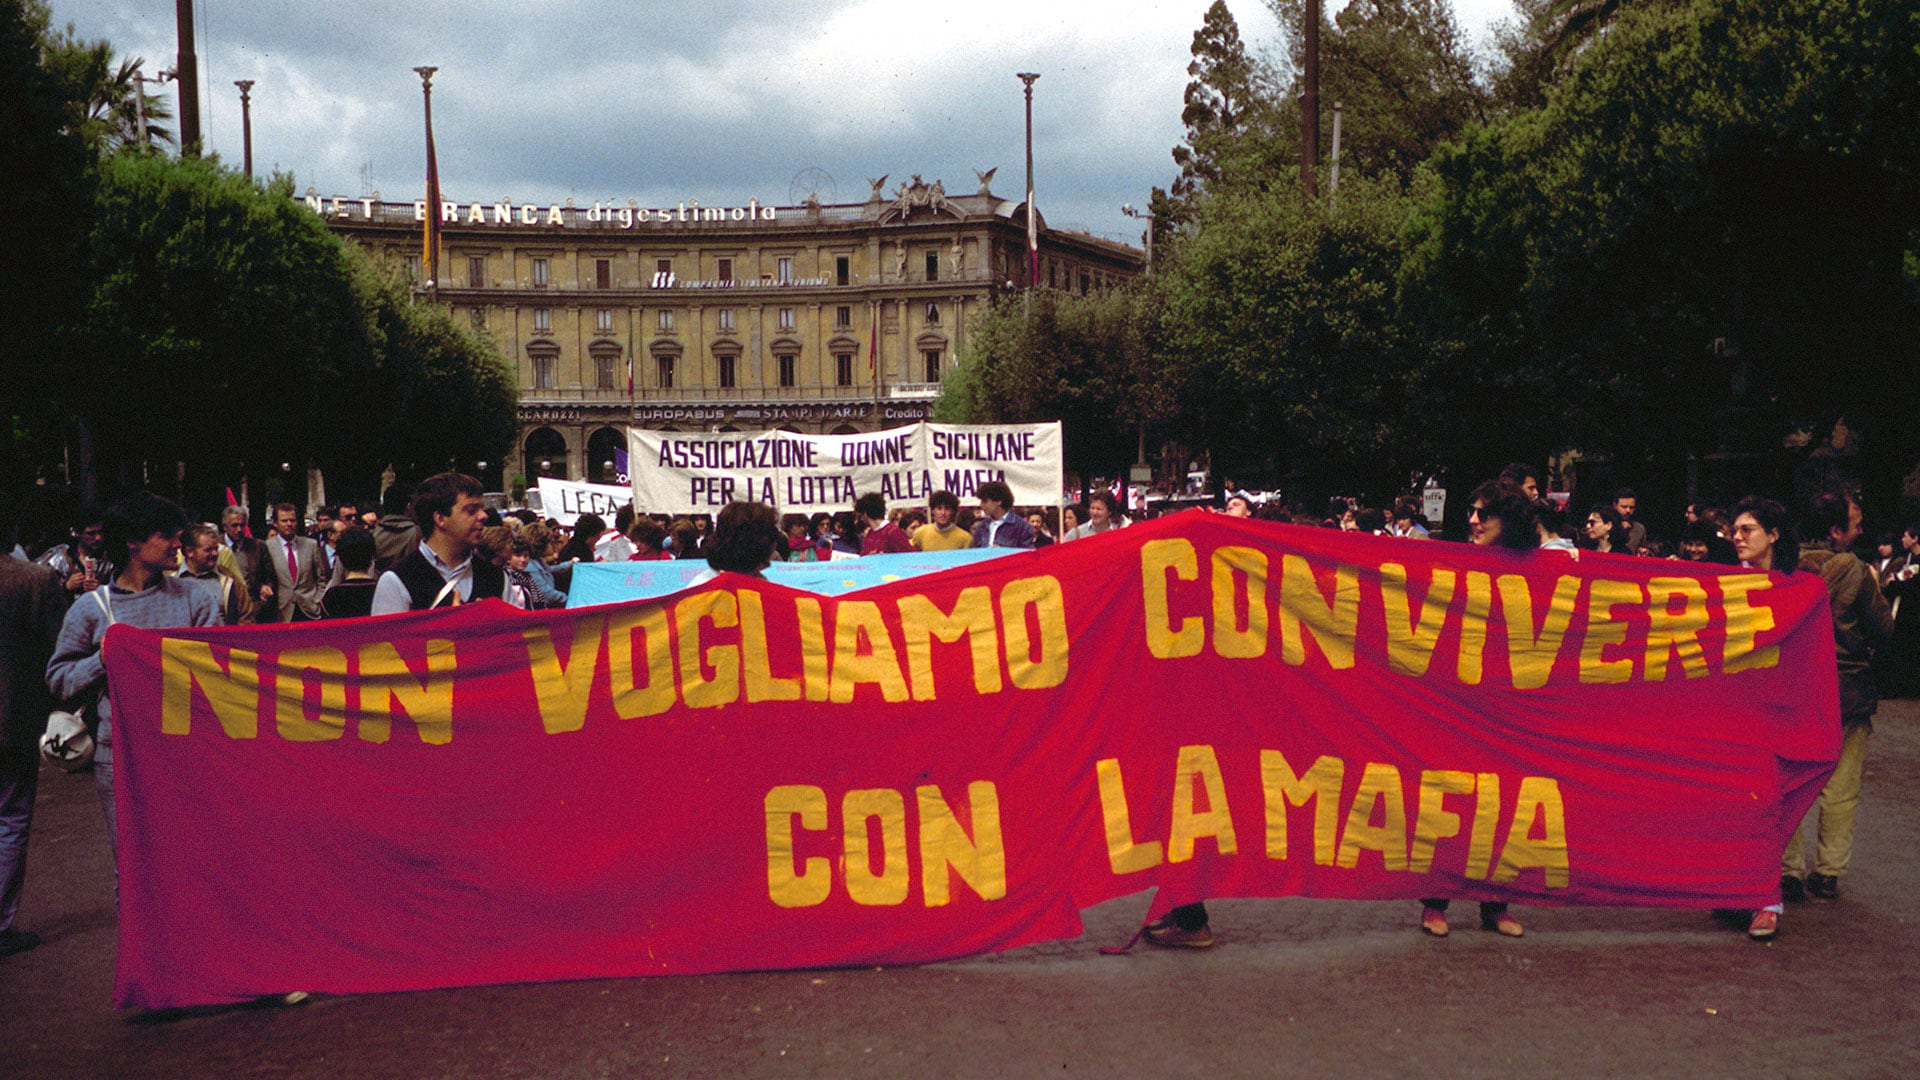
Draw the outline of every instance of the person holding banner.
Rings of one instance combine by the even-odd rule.
[[[1539,535],[1533,502],[1520,487],[1508,480],[1493,480],[1482,484],[1473,493],[1469,515],[1470,540],[1473,544],[1515,550],[1530,550],[1539,547]],[[1503,901],[1482,901],[1480,905],[1481,927],[1513,939],[1524,935],[1524,927],[1508,912],[1508,903]],[[1421,930],[1431,936],[1445,938],[1450,931],[1446,916],[1450,901],[1444,898],[1424,898],[1422,902]]]
[[[103,515],[103,550],[121,566],[115,577],[92,592],[80,596],[66,614],[45,677],[54,699],[72,703],[92,702],[90,706],[72,711],[88,713],[95,729],[94,783],[107,821],[110,848],[117,852],[117,825],[112,758],[112,706],[100,648],[107,629],[117,621],[148,629],[221,626],[219,607],[211,592],[168,573],[179,562],[180,534],[189,523],[185,511],[169,500],[144,491],[115,501]]]
[[[1108,491],[1094,491],[1088,501],[1088,522],[1074,528],[1062,537],[1063,542],[1096,535],[1125,526],[1127,521],[1120,511],[1119,499]]]
[[[425,479],[415,490],[412,505],[413,519],[427,538],[378,579],[371,614],[380,615],[448,606],[478,599],[500,598],[518,607],[526,606],[518,588],[511,583],[501,569],[474,555],[486,521],[480,481],[459,472],[446,472]]]

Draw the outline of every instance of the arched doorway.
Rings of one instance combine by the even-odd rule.
[[[831,434],[836,435],[844,435],[861,434],[860,429],[850,424],[842,424],[833,429]]]
[[[589,437],[587,443],[587,478],[590,482],[605,484],[620,484],[625,483],[617,464],[626,457],[627,441],[624,432],[610,427],[596,429]]]
[[[524,446],[528,483],[533,485],[542,477],[553,479],[568,479],[568,449],[565,437],[550,427],[541,427],[528,434]]]

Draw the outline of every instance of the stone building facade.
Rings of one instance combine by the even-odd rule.
[[[519,434],[508,460],[482,467],[488,487],[502,489],[543,476],[613,482],[613,450],[624,447],[627,425],[670,430],[788,430],[817,433],[870,431],[925,419],[975,324],[997,294],[1027,286],[1026,204],[998,198],[983,181],[974,194],[954,196],[916,176],[885,195],[881,178],[864,204],[703,206],[694,199],[669,207],[442,202],[442,252],[436,274],[421,265],[424,204],[306,195],[306,202],[342,236],[403,263],[418,285],[492,337],[519,374]],[[1142,272],[1142,254],[1133,247],[1040,225],[1038,284],[1081,292],[1110,287]]]

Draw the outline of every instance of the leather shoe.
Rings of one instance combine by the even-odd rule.
[[[42,940],[39,935],[12,927],[0,933],[0,957],[28,951],[40,945]]]
[[[1517,919],[1507,912],[1501,912],[1489,917],[1483,915],[1482,922],[1483,929],[1493,931],[1505,937],[1518,938],[1524,936],[1524,929]]]
[[[1832,900],[1837,899],[1838,881],[1836,877],[1815,872],[1809,875],[1806,882],[1806,891],[1814,898],[1825,900]]]
[[[1783,874],[1780,879],[1780,889],[1782,901],[1786,903],[1799,903],[1806,899],[1807,885],[1801,878],[1788,874]]]

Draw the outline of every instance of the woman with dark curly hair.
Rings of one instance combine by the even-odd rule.
[[[1623,518],[1611,504],[1597,504],[1589,510],[1578,543],[1579,547],[1592,551],[1626,553],[1628,532]]]
[[[712,535],[705,545],[705,556],[714,572],[733,572],[759,577],[772,560],[781,537],[778,516],[772,507],[763,503],[741,501],[728,504],[721,512]]]

